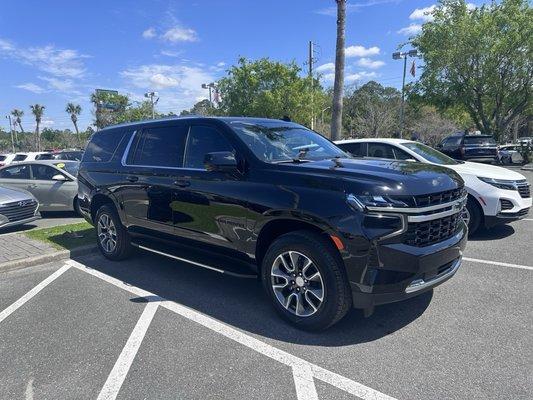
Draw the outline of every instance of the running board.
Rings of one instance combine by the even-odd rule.
[[[243,274],[229,271],[219,268],[215,267],[192,260],[181,257],[161,251],[151,248],[132,242],[131,245],[140,249],[169,258],[180,261],[213,271],[223,274],[240,278],[256,279],[258,275],[250,274]]]

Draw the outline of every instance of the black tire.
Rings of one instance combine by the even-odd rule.
[[[283,235],[271,244],[262,262],[261,276],[264,288],[280,316],[300,329],[311,331],[318,331],[326,329],[341,320],[352,307],[351,291],[341,258],[331,243],[317,233],[306,231],[297,231]],[[273,288],[273,279],[271,275],[276,260],[281,255],[290,251],[297,252],[309,259],[313,263],[320,274],[323,287],[323,299],[321,304],[317,306],[314,314],[307,316],[299,316],[285,308],[277,298]]]
[[[469,223],[468,222],[469,235],[473,235],[477,231],[479,230],[481,225],[482,219],[482,212],[480,207],[477,203],[475,199],[469,196],[467,202],[466,208],[470,216]]]
[[[80,209],[78,197],[76,196],[74,199],[73,204],[73,208],[76,215],[81,217],[82,216],[83,216]]]
[[[130,256],[133,248],[131,245],[130,235],[122,224],[116,210],[113,205],[106,204],[98,209],[95,219],[95,224],[97,231],[97,244],[102,254],[107,258],[114,261],[124,260]],[[109,218],[114,225],[115,231],[116,244],[112,249],[106,248],[99,236],[99,223],[105,219],[103,218]]]

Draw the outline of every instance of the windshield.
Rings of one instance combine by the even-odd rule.
[[[19,154],[14,157],[13,161],[22,161],[26,159],[27,157],[27,155]]]
[[[273,163],[297,160],[306,161],[327,159],[337,157],[350,158],[347,154],[319,134],[299,125],[290,123],[276,122],[260,124],[236,121],[231,123],[232,127],[241,139],[259,159],[266,162]]]
[[[457,161],[434,149],[421,143],[415,142],[409,142],[402,145],[411,150],[429,162],[441,165],[454,165],[459,164]]]
[[[464,144],[467,145],[492,145],[496,146],[496,143],[492,136],[488,136],[482,137],[476,136],[465,136],[464,139]]]
[[[79,162],[69,161],[71,162],[62,162],[54,163],[55,166],[66,171],[66,172],[75,177],[77,177],[78,170],[79,168]]]

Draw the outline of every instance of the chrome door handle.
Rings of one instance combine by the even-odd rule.
[[[173,184],[179,187],[187,187],[191,185],[190,181],[182,180],[176,180]]]

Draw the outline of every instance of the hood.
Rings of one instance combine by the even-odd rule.
[[[8,188],[4,186],[0,186],[0,204],[13,202],[25,200],[34,199],[33,195],[25,190]]]
[[[435,165],[411,162],[383,160],[353,159],[347,158],[335,160],[324,160],[290,165],[308,172],[337,177],[343,181],[346,192],[365,193],[377,195],[423,195],[456,189],[464,185],[462,178],[455,172],[443,167]]]
[[[467,174],[476,176],[481,177],[497,179],[510,180],[521,180],[526,179],[523,175],[517,172],[501,167],[488,164],[484,164],[472,162],[466,162],[455,165],[448,165],[447,167],[455,171],[460,174]]]

